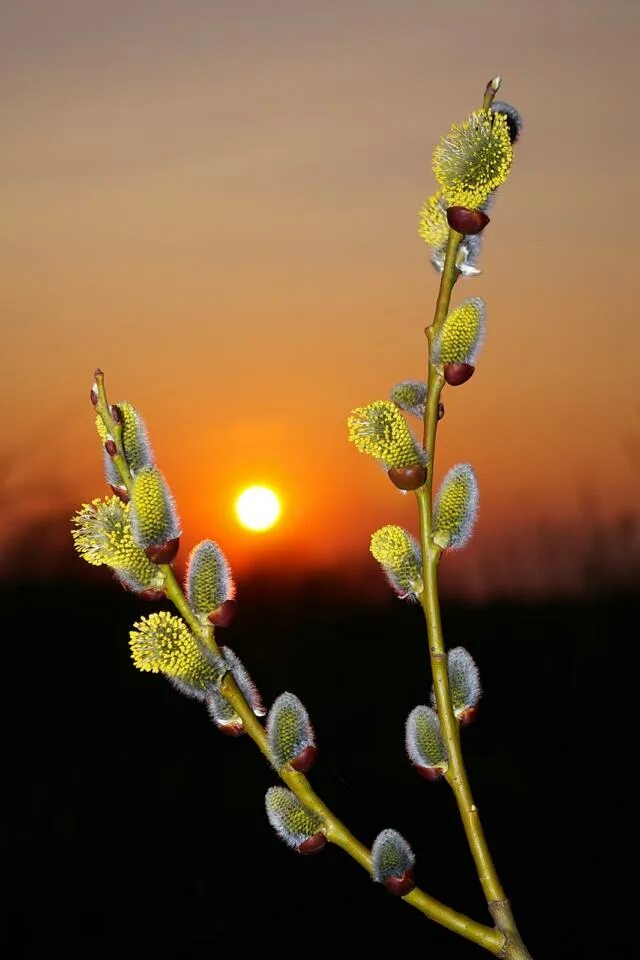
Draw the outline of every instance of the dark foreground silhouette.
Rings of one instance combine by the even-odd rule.
[[[295,957],[307,949],[337,957],[396,955],[416,951],[437,958],[472,958],[484,955],[387,894],[342,852],[330,846],[313,858],[291,852],[274,834],[264,814],[264,793],[278,779],[247,737],[231,741],[215,729],[202,706],[179,695],[163,677],[137,673],[129,660],[127,638],[133,621],[159,607],[122,592],[99,572],[100,585],[61,583],[6,584],[0,589],[4,623],[2,687],[5,710],[4,864],[10,893],[5,900],[5,922],[26,957],[45,950],[86,957],[117,949],[119,955],[199,957],[222,955]],[[444,625],[448,646],[465,645],[479,664],[485,692],[477,722],[462,735],[469,772],[493,854],[525,939],[536,959],[561,956],[559,910],[563,910],[562,937],[573,955],[597,956],[607,920],[594,909],[587,928],[577,927],[596,892],[592,879],[609,875],[610,795],[620,679],[612,683],[613,649],[623,647],[640,604],[629,596],[589,602],[444,607]],[[309,778],[322,797],[365,844],[382,829],[394,826],[414,845],[417,882],[434,896],[484,921],[485,907],[450,792],[444,783],[426,783],[412,771],[403,747],[405,717],[414,705],[429,702],[430,684],[421,610],[392,598],[375,605],[337,600],[332,585],[319,579],[291,592],[276,580],[240,586],[238,621],[218,637],[243,659],[268,704],[285,689],[296,693],[306,705],[316,730],[320,756]]]

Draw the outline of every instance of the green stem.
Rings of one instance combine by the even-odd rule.
[[[442,632],[437,577],[437,569],[441,551],[432,541],[432,494],[438,408],[444,380],[441,370],[429,360],[429,384],[424,427],[425,447],[429,460],[427,483],[416,492],[420,518],[420,534],[423,562],[423,588],[421,599],[427,627],[431,665],[438,713],[449,760],[449,767],[446,777],[456,797],[466,835],[476,866],[479,878],[488,903],[506,899],[487,846],[477,808],[472,797],[461,751],[458,722],[453,712],[449,687],[446,657]],[[433,326],[426,331],[430,347],[449,310],[451,294],[458,273],[455,262],[461,235],[450,228],[444,267],[437,300]]]
[[[432,325],[426,328],[425,332],[429,345],[429,353],[431,353],[433,342],[447,315],[453,288],[458,277],[456,261],[459,246],[464,236],[450,227],[448,238],[444,265]],[[441,368],[432,364],[429,359],[427,370],[427,401],[425,409],[423,446],[428,455],[426,487],[431,490],[433,478],[435,443],[440,395],[445,382]]]
[[[445,258],[436,305],[431,334],[427,331],[427,337],[435,336],[438,332],[448,313],[452,290],[459,274],[456,264],[456,259],[459,246],[465,236],[450,227],[449,231]]]
[[[433,323],[425,331],[429,345],[429,357],[427,379],[427,400],[424,417],[424,448],[428,457],[427,479],[424,486],[416,491],[419,512],[421,545],[423,561],[423,589],[421,598],[428,634],[430,660],[437,708],[449,762],[446,778],[455,796],[468,842],[487,903],[498,928],[506,937],[501,956],[517,960],[531,960],[519,936],[508,901],[501,884],[487,844],[477,808],[472,795],[461,750],[459,726],[452,707],[445,650],[441,622],[437,575],[441,550],[432,540],[433,481],[438,413],[441,393],[445,383],[442,367],[431,362],[433,343],[448,313],[452,291],[459,274],[456,265],[457,251],[464,236],[450,228]],[[499,87],[499,77],[487,84],[483,104],[484,110],[489,108]]]
[[[437,578],[437,570],[440,553],[439,549],[432,545],[430,518],[427,506],[427,492],[423,487],[418,493],[421,536],[424,554],[422,603],[427,626],[431,664],[438,714],[447,751],[449,764],[446,778],[454,793],[460,812],[465,831],[487,902],[502,901],[506,898],[486,843],[477,807],[473,800],[462,755],[458,722],[454,714],[450,695],[447,666],[441,623]]]

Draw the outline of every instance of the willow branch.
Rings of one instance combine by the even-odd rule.
[[[312,788],[306,777],[287,764],[276,772],[305,807],[318,815],[323,821],[323,830],[328,841],[340,847],[371,875],[372,869],[372,854],[328,808]],[[502,932],[473,920],[442,903],[416,887],[403,899],[430,919],[498,956],[504,955],[506,939]],[[220,691],[233,708],[242,721],[244,729],[270,764],[271,754],[264,729],[240,690],[231,673],[226,672],[220,682]],[[103,372],[96,371],[96,381],[98,392],[97,411],[108,433],[116,445],[116,453],[112,458],[130,496],[133,486],[133,478],[126,459],[122,442],[122,425],[113,415],[105,390]],[[214,638],[213,627],[204,627],[193,612],[170,564],[163,564],[158,566],[163,576],[165,591],[193,632],[215,655],[220,652]]]

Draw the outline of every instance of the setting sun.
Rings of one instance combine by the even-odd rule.
[[[281,503],[275,492],[266,486],[255,485],[245,489],[238,497],[235,503],[235,511],[241,525],[247,529],[256,532],[261,532],[269,529],[275,525],[281,515]]]

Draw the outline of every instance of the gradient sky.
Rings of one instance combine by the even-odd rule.
[[[105,369],[111,400],[129,399],[146,415],[157,456],[181,507],[187,545],[205,536],[219,541],[239,571],[258,564],[324,567],[366,560],[370,531],[394,521],[416,529],[413,498],[399,495],[376,465],[346,442],[346,418],[351,408],[384,396],[399,379],[425,375],[424,325],[431,319],[438,281],[416,231],[418,206],[435,189],[430,155],[440,136],[478,105],[487,79],[503,74],[502,97],[518,106],[526,122],[512,174],[493,208],[478,278],[458,284],[453,301],[480,295],[487,301],[488,333],[476,376],[466,387],[446,392],[436,474],[461,460],[474,464],[482,487],[478,534],[465,554],[451,559],[448,573],[464,593],[504,584],[540,586],[567,574],[558,555],[573,525],[588,537],[589,509],[605,521],[638,513],[636,472],[640,458],[637,185],[639,134],[636,103],[640,8],[635,2],[459,2],[450,5],[413,0],[323,2],[4,0],[0,11],[1,184],[0,289],[3,342],[0,505],[4,543],[31,514],[68,508],[102,493],[100,454],[87,397],[96,365]],[[257,537],[239,530],[232,517],[232,498],[245,484],[269,481],[285,495],[285,518],[277,533]]]

